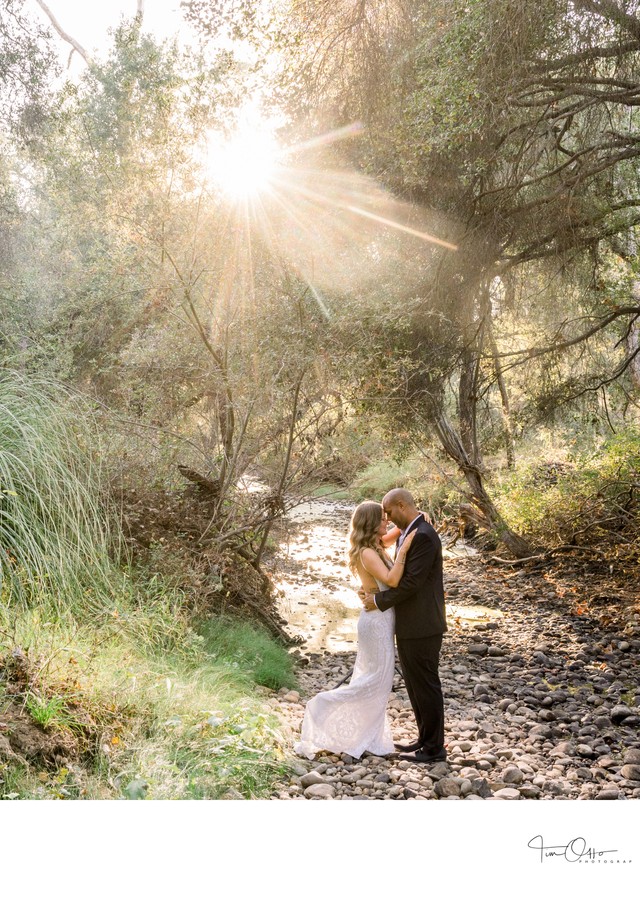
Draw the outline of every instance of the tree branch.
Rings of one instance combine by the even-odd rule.
[[[82,57],[87,64],[91,63],[91,57],[78,41],[65,31],[60,24],[47,4],[42,0],[35,0],[47,16],[52,25],[62,39],[71,45],[73,49]]]

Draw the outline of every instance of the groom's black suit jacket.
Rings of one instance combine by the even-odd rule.
[[[376,593],[375,600],[379,609],[384,611],[391,607],[395,608],[396,619],[395,624],[396,637],[400,639],[420,638],[441,634],[447,631],[443,579],[442,547],[440,539],[434,528],[421,517],[408,531],[418,530],[407,554],[404,572],[398,587]]]

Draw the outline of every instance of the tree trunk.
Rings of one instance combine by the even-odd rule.
[[[640,391],[640,319],[636,318],[630,325],[626,340],[626,344],[627,356],[631,359],[629,367],[630,376],[635,389]]]
[[[508,394],[502,368],[494,335],[490,317],[489,318],[486,325],[488,341],[492,356],[492,360],[501,399],[503,429],[508,469],[513,469],[515,466],[515,443],[513,435],[513,430],[510,412],[510,407]]]
[[[500,514],[484,487],[483,476],[480,467],[471,461],[460,438],[444,414],[441,412],[432,418],[437,434],[446,453],[457,463],[464,475],[470,490],[471,505],[466,508],[466,515],[469,520],[492,533],[519,559],[533,555],[532,547],[521,537],[510,529]]]

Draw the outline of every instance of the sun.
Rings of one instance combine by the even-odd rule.
[[[245,124],[239,127],[227,140],[215,133],[209,133],[207,144],[206,163],[207,175],[230,199],[235,201],[248,200],[268,191],[277,170],[279,162],[280,150],[272,130],[261,123]]]

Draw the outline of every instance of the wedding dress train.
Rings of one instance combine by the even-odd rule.
[[[307,704],[302,726],[301,739],[293,748],[296,753],[311,759],[321,750],[347,754],[357,759],[366,751],[376,755],[386,755],[392,753],[394,749],[386,707],[393,683],[395,663],[394,636],[395,612],[390,609],[384,612],[362,610],[358,622],[358,647],[354,670],[350,682],[335,689],[317,694]],[[381,590],[388,589],[384,584],[378,583]]]

